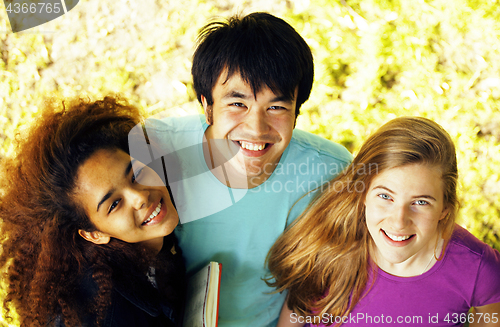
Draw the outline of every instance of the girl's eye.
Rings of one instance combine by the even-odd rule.
[[[120,200],[114,200],[109,209],[108,214],[112,212],[116,207],[119,204]]]
[[[144,168],[145,167],[143,167],[138,170],[132,173],[132,183],[136,182],[137,180],[140,176]]]
[[[389,200],[392,198],[388,195],[383,193],[381,194],[378,195],[378,196],[383,199],[385,200]]]
[[[424,200],[418,200],[414,202],[418,205],[424,205],[428,204],[428,202]]]

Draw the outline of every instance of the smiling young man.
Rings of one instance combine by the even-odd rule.
[[[159,144],[161,152],[154,152],[155,158],[163,156],[170,186],[182,225],[175,230],[186,261],[188,273],[196,272],[210,261],[217,261],[223,264],[220,291],[219,326],[275,326],[286,294],[268,294],[272,291],[262,279],[268,273],[263,264],[269,249],[288,224],[304,210],[312,196],[309,192],[326,183],[349,163],[352,157],[344,147],[309,133],[294,129],[300,106],[308,99],[313,81],[313,59],[310,49],[300,35],[284,20],[265,13],[254,13],[242,18],[232,17],[226,22],[217,22],[207,25],[200,34],[200,42],[194,55],[192,71],[195,90],[204,110],[204,116],[170,118],[148,121],[147,132],[150,139]]]
[[[212,91],[213,104],[209,105],[207,98],[202,94],[200,98],[205,111],[206,121],[209,125],[205,132],[208,147],[212,140],[227,140],[235,144],[237,150],[229,160],[229,173],[238,180],[238,173],[247,183],[250,188],[260,185],[270,176],[292,138],[293,129],[295,124],[296,92],[290,98],[283,96],[277,96],[267,86],[255,93],[247,82],[246,83],[238,72],[229,77],[227,71],[223,71],[219,77]],[[205,151],[206,162],[211,164],[210,156],[211,148]],[[213,143],[216,148],[218,143]],[[225,157],[221,156],[223,162]]]

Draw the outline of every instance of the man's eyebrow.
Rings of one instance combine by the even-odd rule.
[[[270,101],[273,102],[283,102],[292,104],[291,103],[293,102],[291,98],[287,97],[288,96],[280,95],[282,96],[277,96]]]
[[[243,93],[243,92],[236,91],[232,90],[234,91],[230,91],[223,96],[222,99],[236,98],[247,99],[251,98],[252,96],[248,94]]]
[[[115,191],[115,189],[113,188],[106,193],[98,204],[97,207],[97,212],[98,212],[101,205],[107,200],[108,200]],[[124,174],[125,178],[129,174],[132,168],[134,162],[138,160],[135,159],[132,159],[125,169]]]
[[[222,99],[238,98],[245,99],[249,99],[253,97],[253,95],[248,94],[238,91],[233,91],[230,91],[223,96]],[[282,95],[274,97],[269,101],[272,102],[284,102],[292,104],[291,103],[293,102],[292,99],[286,96]]]

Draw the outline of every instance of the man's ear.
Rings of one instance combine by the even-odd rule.
[[[203,95],[200,96],[203,107],[206,119],[206,123],[209,125],[212,125],[213,123],[213,113],[211,104],[209,107],[206,97]]]
[[[109,243],[111,237],[107,234],[103,233],[99,231],[88,232],[80,229],[81,230],[78,230],[79,235],[86,240],[95,244],[105,244]]]

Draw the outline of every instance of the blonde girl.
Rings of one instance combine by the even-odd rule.
[[[405,117],[395,119],[384,125],[366,141],[349,167],[329,184],[295,223],[277,241],[268,254],[268,263],[272,276],[267,282],[279,291],[288,291],[288,297],[281,314],[278,326],[324,326],[329,325],[360,326],[405,324],[415,326],[458,326],[467,321],[473,326],[500,326],[500,254],[455,223],[458,206],[456,190],[458,173],[454,144],[445,130],[433,121],[423,118]]]

